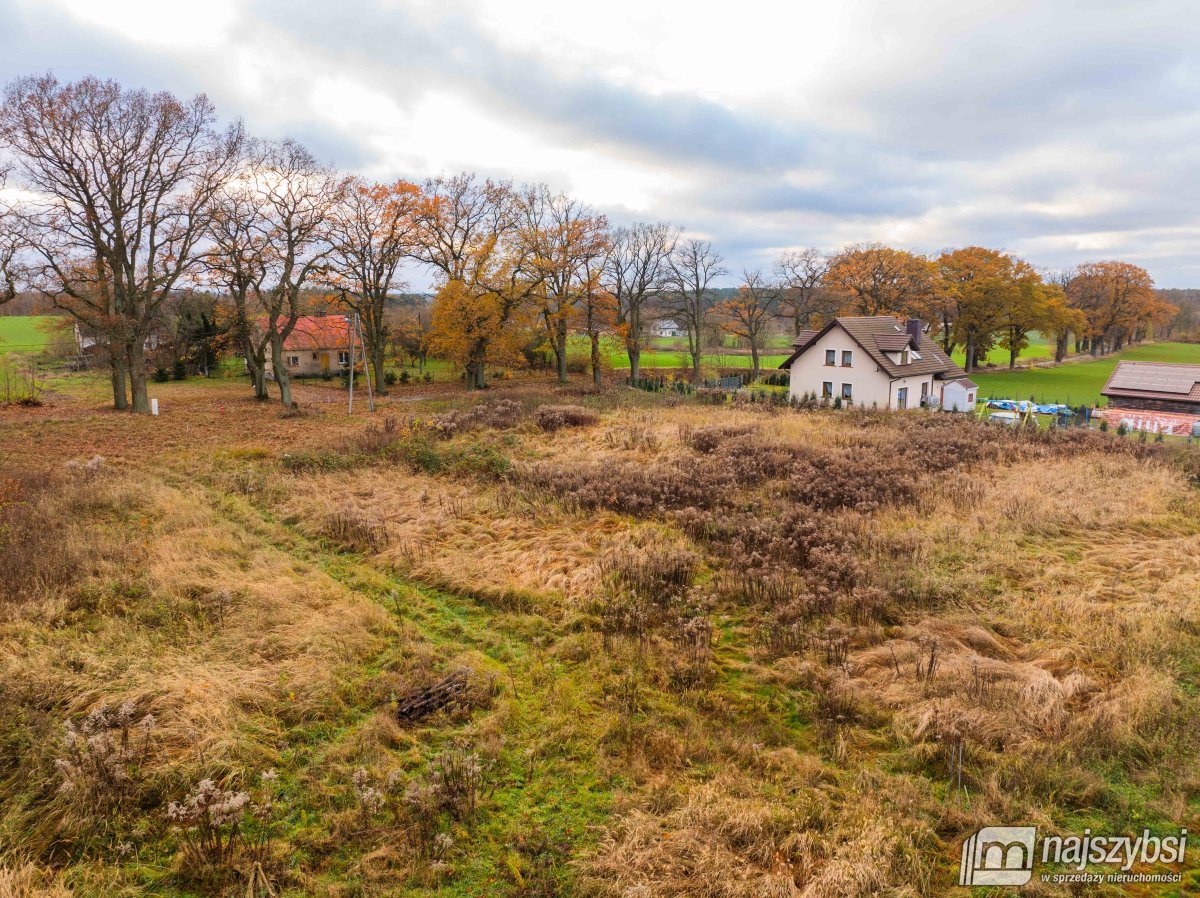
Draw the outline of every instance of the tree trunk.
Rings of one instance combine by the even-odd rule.
[[[965,351],[965,370],[968,375],[974,371],[975,363],[975,341],[973,336],[968,336]]]
[[[594,333],[590,335],[591,347],[591,365],[594,385],[598,387],[602,385],[601,357],[600,352],[600,339],[598,334]]]
[[[556,326],[554,347],[556,355],[558,381],[564,384],[568,382],[567,359],[567,334],[565,321],[560,321]]]
[[[128,410],[129,406],[127,391],[127,360],[123,351],[117,352],[112,351],[110,346],[110,361],[114,408],[118,410]]]
[[[631,380],[636,382],[640,376],[640,347],[636,345],[627,343],[627,351],[630,363]]]
[[[752,362],[752,381],[757,381],[761,373],[759,351],[757,344],[757,340],[751,338],[750,343]]]
[[[1063,334],[1056,339],[1055,361],[1060,364],[1064,359],[1067,351],[1069,339],[1069,332]]]
[[[150,406],[146,372],[144,342],[139,334],[133,338],[127,346],[129,365],[129,379],[133,413],[150,414]]]
[[[285,409],[291,409],[294,404],[289,378],[283,362],[282,339],[276,335],[271,340],[272,365],[275,379],[279,389],[279,394],[281,403]],[[355,376],[352,369],[348,376]]]
[[[374,374],[375,388],[376,395],[381,396],[386,395],[385,351],[385,347],[381,341],[378,345],[372,347],[372,365]]]
[[[247,348],[243,355],[251,378],[256,400],[263,401],[268,399],[265,368],[265,358],[259,357],[253,348]]]

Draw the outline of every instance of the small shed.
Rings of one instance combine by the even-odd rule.
[[[978,385],[965,376],[945,382],[942,388],[941,405],[944,410],[958,412],[973,412],[975,409]]]

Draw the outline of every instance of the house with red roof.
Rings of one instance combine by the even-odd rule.
[[[349,319],[343,315],[299,317],[292,331],[284,341],[283,360],[286,371],[290,377],[305,377],[340,374],[348,368],[350,361],[350,328]],[[274,379],[272,360],[267,358],[267,376]]]

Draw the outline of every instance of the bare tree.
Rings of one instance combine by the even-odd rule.
[[[713,281],[727,273],[721,256],[708,241],[689,239],[677,245],[668,260],[670,295],[667,300],[673,312],[682,322],[687,330],[688,350],[691,358],[694,378],[700,377],[700,361],[703,344],[703,334],[711,304],[709,291]]]
[[[268,397],[266,380],[269,337],[266,328],[260,326],[257,310],[266,275],[267,246],[269,233],[261,218],[261,207],[254,189],[253,161],[247,159],[242,171],[228,182],[217,197],[210,232],[211,243],[205,261],[210,282],[224,290],[232,303],[234,318],[230,331],[242,354],[250,374],[256,399],[264,402]]]
[[[257,294],[270,347],[273,376],[279,389],[280,400],[285,409],[294,406],[290,382],[284,362],[283,347],[305,309],[302,304],[303,293],[310,283],[327,272],[328,258],[331,252],[330,233],[333,211],[345,194],[346,181],[330,168],[321,164],[301,145],[291,140],[263,143],[254,171],[255,192],[260,205],[264,234],[262,263],[265,273],[263,287]]]
[[[764,339],[771,324],[776,319],[781,292],[778,286],[765,278],[760,270],[743,270],[743,283],[739,288],[736,295],[715,305],[712,312],[720,328],[727,333],[740,337],[748,341],[751,351],[753,379],[757,379],[761,371],[760,356]]]
[[[623,333],[630,365],[631,378],[638,379],[640,372],[640,356],[645,335],[645,325],[642,314],[647,299],[662,293],[667,286],[670,273],[669,261],[679,238],[679,229],[665,223],[639,223],[629,227],[618,228],[613,234],[604,275],[606,288],[616,301],[617,323]]]
[[[113,358],[114,405],[125,409],[126,370],[134,412],[150,412],[144,349],[161,305],[179,283],[194,271],[200,254],[198,245],[208,226],[212,197],[232,171],[243,139],[240,124],[217,131],[213,106],[203,94],[184,102],[169,93],[122,89],[116,82],[87,78],[65,85],[48,75],[19,78],[8,85],[0,112],[0,140],[14,152],[25,183],[35,196],[21,205],[36,262],[39,285],[65,309],[103,332]]]
[[[391,327],[386,313],[389,296],[397,287],[400,264],[415,251],[416,214],[420,191],[416,185],[401,180],[390,184],[372,184],[357,178],[349,184],[344,200],[337,206],[332,219],[332,252],[330,258],[331,285],[339,292],[345,304],[360,315],[366,349],[373,371],[376,393],[386,394],[384,362]]]
[[[784,314],[791,318],[795,337],[813,324],[815,318],[819,321],[835,313],[838,302],[822,284],[829,262],[828,257],[814,247],[783,254],[775,265],[775,275],[780,287],[779,305]]]
[[[9,169],[0,163],[0,306],[17,296],[18,262],[18,254],[23,244],[17,217],[12,209],[5,204],[3,194]]]
[[[265,376],[269,352],[271,371],[285,409],[293,406],[290,380],[284,362],[283,347],[305,309],[303,301],[305,290],[327,272],[327,260],[332,250],[330,233],[333,211],[344,195],[346,182],[331,169],[318,163],[304,147],[292,140],[253,142],[236,177],[230,178],[219,193],[211,229],[212,247],[205,259],[211,279],[229,292],[235,311],[235,331],[255,383],[256,397],[266,399]]]

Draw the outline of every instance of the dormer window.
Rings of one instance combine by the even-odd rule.
[[[907,348],[900,351],[900,359],[899,364],[904,365],[909,364],[910,360],[910,352]]]

